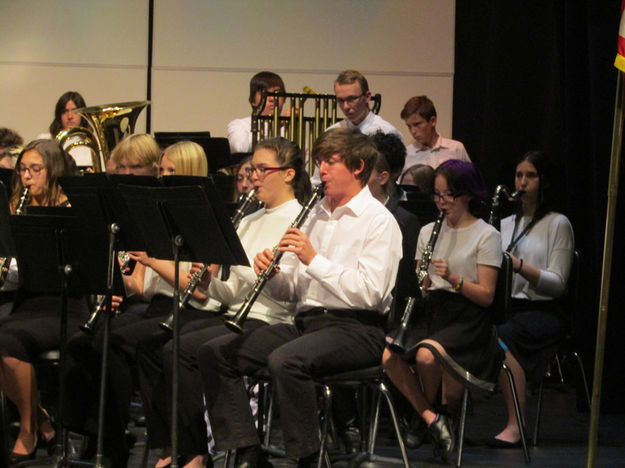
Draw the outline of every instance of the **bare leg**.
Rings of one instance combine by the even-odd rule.
[[[20,417],[20,429],[18,437],[13,448],[13,452],[17,454],[27,454],[32,453],[36,446],[38,425],[38,400],[35,375],[33,366],[29,363],[10,357],[3,357],[1,360],[1,375],[0,384],[3,391],[6,395],[17,407]]]
[[[169,448],[164,448],[161,453],[159,460],[155,463],[155,468],[158,468],[166,466],[170,464],[171,464],[172,459],[171,458],[171,447],[167,447]]]
[[[206,468],[209,456],[210,455],[206,454],[204,455],[198,455],[193,458],[185,465],[184,464],[184,468]]]
[[[452,377],[446,372],[443,372],[442,381],[442,403],[450,407],[454,406],[461,400],[464,389],[464,386]]]
[[[427,424],[429,424],[435,419],[436,415],[431,403],[432,402],[437,390],[433,382],[427,381],[422,374],[422,379],[424,383],[424,391],[422,391],[417,377],[412,370],[409,363],[396,354],[385,348],[383,355],[382,362],[388,376],[402,393],[411,403]]]
[[[503,370],[502,370],[499,376],[499,382],[505,401],[507,413],[507,422],[506,427],[494,438],[501,440],[514,443],[520,441],[520,431],[517,423],[511,389],[507,378]],[[524,417],[526,392],[525,390],[526,382],[526,376],[522,368],[518,362],[510,352],[506,351],[505,363],[510,369],[513,375],[519,401],[520,410],[522,417]]]

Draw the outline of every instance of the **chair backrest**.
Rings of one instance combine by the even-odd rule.
[[[498,274],[494,300],[490,307],[490,315],[491,323],[495,325],[503,323],[507,319],[508,315],[511,296],[513,268],[512,260],[509,254],[504,251],[503,255],[501,267]]]

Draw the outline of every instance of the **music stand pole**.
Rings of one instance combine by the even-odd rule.
[[[172,390],[172,422],[171,435],[172,455],[171,468],[178,468],[178,413],[179,373],[179,349],[180,345],[179,324],[180,301],[179,280],[179,272],[180,250],[184,243],[182,235],[175,235],[172,240],[172,244],[174,259],[174,266],[175,270],[174,275],[173,306],[173,314],[174,318],[173,323],[173,367]]]
[[[99,403],[98,412],[97,443],[95,463],[95,468],[102,468],[105,466],[104,461],[103,449],[104,435],[104,424],[106,401],[106,395],[108,371],[108,358],[112,304],[113,286],[114,271],[116,258],[115,251],[115,244],[117,235],[121,229],[117,223],[112,223],[109,227],[109,260],[107,270],[106,310],[103,334],[102,355],[100,385]]]

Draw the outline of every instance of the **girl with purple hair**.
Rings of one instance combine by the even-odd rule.
[[[402,356],[386,348],[383,355],[383,364],[388,375],[419,413],[424,434],[426,427],[432,438],[434,453],[447,460],[455,445],[455,438],[450,415],[433,406],[440,386],[443,405],[455,406],[462,396],[464,386],[487,391],[493,391],[503,360],[503,353],[497,344],[496,337],[490,324],[487,308],[493,301],[497,276],[502,259],[501,240],[499,232],[478,217],[481,206],[487,195],[481,179],[472,163],[458,160],[447,160],[435,170],[433,199],[444,216],[439,235],[433,247],[432,259],[423,286],[424,300],[427,324],[427,336]],[[416,257],[419,261],[432,233],[434,222],[421,229],[418,240]],[[415,360],[422,387],[411,368]]]

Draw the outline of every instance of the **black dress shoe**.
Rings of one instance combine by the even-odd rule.
[[[15,465],[26,461],[33,460],[36,458],[36,454],[37,448],[35,447],[31,453],[27,454],[18,454],[12,451],[9,455],[9,465]]]
[[[428,431],[428,427],[424,420],[417,414],[415,414],[410,422],[405,428],[403,436],[406,447],[410,449],[417,449],[425,442],[429,435]]]
[[[486,443],[487,446],[495,448],[502,448],[506,449],[515,448],[520,448],[522,445],[521,440],[514,442],[505,441],[500,439],[497,439],[493,437],[493,438],[489,439]]]
[[[355,453],[359,450],[361,438],[359,429],[355,426],[348,426],[345,430],[340,433],[340,438],[342,441],[345,448],[346,454]]]
[[[453,450],[455,445],[455,436],[452,428],[452,424],[448,416],[438,414],[437,418],[429,427],[429,432],[432,438],[432,442],[434,454],[441,457],[444,462],[448,464],[449,457]]]
[[[305,457],[299,458],[297,466],[297,468],[310,468],[316,464],[319,454],[319,452],[315,452]]]

